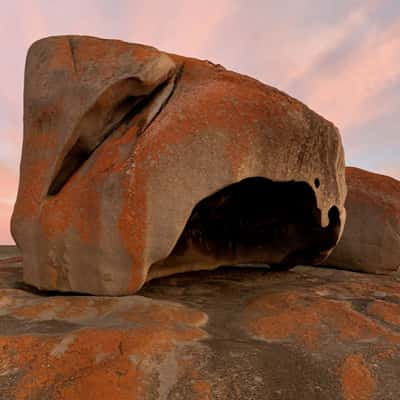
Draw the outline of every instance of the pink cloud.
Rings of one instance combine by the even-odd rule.
[[[13,170],[5,166],[0,163],[0,201],[7,203],[13,203],[16,197],[17,189],[17,183],[18,185],[17,179],[18,179],[16,171]]]
[[[10,229],[10,219],[12,212],[12,205],[8,203],[4,203],[0,201],[0,245],[7,244],[14,244],[14,240],[11,236]]]
[[[10,233],[10,219],[12,214],[13,206],[16,197],[17,189],[17,177],[16,172],[0,164],[0,244],[5,244],[14,243]]]
[[[125,40],[150,44],[163,50],[195,57],[207,57],[213,40],[223,21],[239,6],[230,0],[205,0],[198,2],[190,2],[183,0],[172,0],[168,2],[141,2],[140,5],[134,3],[128,8],[127,13],[135,16],[135,23],[130,26]]]
[[[282,42],[290,42],[290,46],[287,47],[289,61],[281,72],[282,76],[280,84],[284,87],[288,87],[295,81],[307,78],[313,71],[315,66],[324,55],[331,51],[333,51],[352,35],[353,32],[365,24],[368,20],[368,16],[376,4],[376,0],[371,1],[367,1],[357,7],[353,7],[343,20],[339,20],[336,24],[328,25],[322,25],[317,26],[312,29],[299,32],[295,29],[289,33],[282,31]]]
[[[381,31],[372,34],[366,37],[364,43],[359,47],[354,49],[351,55],[341,62],[335,70],[322,70],[315,72],[313,76],[309,78],[307,95],[304,100],[328,118],[334,121],[342,128],[347,131],[351,128],[361,123],[365,123],[386,113],[392,111],[396,105],[393,98],[380,103],[375,101],[380,92],[400,79],[400,71],[398,67],[400,63],[400,19],[393,24]]]

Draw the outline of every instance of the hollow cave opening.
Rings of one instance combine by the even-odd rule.
[[[334,205],[329,212],[329,225],[323,229],[320,224],[320,211],[317,207],[315,195],[310,185],[305,182],[275,182],[262,177],[251,177],[226,187],[203,199],[194,207],[185,227],[174,248],[168,257],[152,265],[149,272],[149,279],[188,270],[211,269],[221,265],[256,264],[265,264],[278,269],[288,269],[299,264],[313,264],[323,260],[325,253],[335,245],[338,239],[340,228],[339,210]]]

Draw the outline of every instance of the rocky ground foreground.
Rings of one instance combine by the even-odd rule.
[[[198,399],[291,399],[398,400],[400,391],[400,276],[378,276],[320,268],[298,267],[288,272],[272,272],[258,268],[222,268],[215,271],[182,274],[153,281],[145,286],[137,295],[122,297],[99,297],[42,293],[23,285],[21,260],[12,248],[0,250],[0,400],[93,399]]]

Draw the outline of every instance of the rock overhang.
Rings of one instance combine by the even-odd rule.
[[[344,202],[346,191],[344,172],[344,155],[339,132],[334,126],[301,103],[276,89],[208,62],[167,54],[146,46],[86,37],[49,37],[33,45],[28,54],[25,85],[24,142],[19,193],[12,222],[14,236],[25,257],[25,281],[41,288],[104,294],[127,294],[136,291],[148,279],[151,266],[167,258],[173,251],[193,211],[200,202],[232,185],[254,178],[262,178],[274,182],[303,182],[315,197],[316,219],[322,228],[329,226],[329,213],[337,209],[338,221],[334,243],[309,260],[319,262],[328,255],[341,234],[345,220]],[[28,177],[36,174],[33,183]]]

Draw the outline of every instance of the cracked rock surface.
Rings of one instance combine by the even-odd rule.
[[[192,272],[153,280],[145,285],[137,295],[122,297],[104,297],[42,293],[21,283],[22,273],[21,261],[2,257],[0,264],[0,399],[35,400],[85,399],[144,400],[168,399],[203,400],[219,399],[352,400],[397,400],[400,389],[398,374],[400,367],[400,277],[371,275],[312,267],[298,267],[286,272],[269,272],[264,269],[227,267],[213,271]]]

